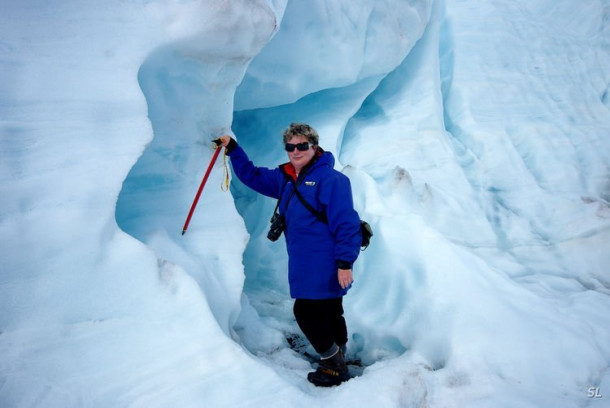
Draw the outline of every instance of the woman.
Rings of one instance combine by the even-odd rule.
[[[334,156],[329,152],[325,152],[318,144],[319,136],[308,124],[294,123],[282,134],[289,161],[273,169],[254,166],[242,148],[230,136],[224,135],[217,141],[225,146],[236,175],[244,184],[261,194],[278,199],[278,212],[285,225],[284,231],[289,259],[289,282],[291,297],[295,299],[294,312],[297,323],[314,348],[320,355],[320,364],[316,371],[308,374],[308,380],[319,387],[337,385],[349,378],[344,356],[348,335],[341,301],[353,282],[352,266],[359,254],[361,239],[359,216],[354,209],[350,182],[346,176],[334,169]]]

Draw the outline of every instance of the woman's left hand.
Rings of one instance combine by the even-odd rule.
[[[352,270],[350,269],[338,269],[338,281],[340,285],[343,289],[347,288],[352,282],[353,284],[353,277]]]

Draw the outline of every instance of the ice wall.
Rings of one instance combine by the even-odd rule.
[[[178,21],[188,27],[201,27],[194,35],[182,37],[151,52],[138,71],[138,80],[148,104],[148,113],[153,129],[154,137],[127,177],[117,203],[117,222],[122,229],[151,247],[162,258],[183,266],[189,274],[193,276],[212,304],[211,308],[225,332],[229,335],[239,307],[242,283],[241,258],[245,237],[239,218],[218,210],[232,204],[228,194],[218,194],[217,188],[199,207],[195,220],[204,220],[203,224],[194,222],[184,239],[179,234],[205,168],[212,156],[211,140],[228,131],[232,119],[233,93],[243,76],[248,63],[268,41],[278,28],[278,21],[275,12],[267,2],[231,3],[224,2],[212,3],[203,2],[198,6],[205,21],[193,20],[192,10],[187,12]],[[209,182],[215,186],[221,185],[222,173],[217,171]],[[217,243],[222,243],[224,248],[220,252]]]
[[[104,2],[1,2],[0,43],[1,196],[0,229],[2,240],[0,295],[0,405],[10,407],[51,406],[155,406],[235,405],[277,375],[252,359],[230,338],[231,314],[238,311],[243,271],[229,248],[206,263],[207,280],[185,271],[199,267],[196,249],[183,265],[172,263],[150,243],[137,241],[152,229],[165,248],[178,259],[183,252],[164,237],[180,233],[182,221],[173,224],[164,218],[185,214],[195,190],[164,192],[170,180],[183,183],[177,173],[187,174],[196,190],[198,176],[193,169],[211,157],[207,147],[218,121],[230,123],[232,94],[248,61],[277,29],[273,3],[249,1],[241,2],[212,1]],[[156,190],[147,207],[135,199],[130,210],[117,210],[117,199],[140,156],[148,174],[140,179],[143,197]],[[196,244],[205,249],[222,233],[238,235],[234,249],[239,254],[241,241],[246,240],[236,212],[230,228],[220,219],[213,235]],[[204,103],[194,95],[183,102],[192,109],[185,113],[173,104],[191,92],[207,86],[214,96]],[[139,215],[143,223],[126,234],[117,224]],[[175,123],[176,142],[162,141],[168,123]],[[232,378],[243,394],[225,393],[226,378]],[[217,194],[214,204],[221,207],[233,205],[229,195]],[[219,287],[216,297],[223,297],[223,308],[212,306],[214,297],[206,295]],[[196,223],[186,239],[198,237]],[[145,228],[147,219],[159,223]],[[148,144],[157,152],[145,153]]]
[[[0,22],[0,234],[2,238],[0,288],[0,405],[13,406],[339,406],[595,406],[606,401],[586,399],[591,386],[609,395],[609,260],[608,153],[610,61],[608,6],[602,1],[365,1],[241,0],[54,2],[2,0]],[[283,248],[264,239],[273,202],[256,196],[234,181],[230,194],[221,192],[222,166],[217,164],[186,236],[179,236],[185,216],[211,154],[210,139],[231,130],[258,164],[272,166],[283,160],[279,132],[293,120],[307,121],[320,131],[322,146],[336,153],[339,168],[351,177],[358,211],[375,228],[374,242],[356,264],[356,283],[346,301],[351,353],[369,365],[363,375],[332,391],[316,389],[304,380],[310,365],[288,349],[284,335],[294,330],[287,296]]]

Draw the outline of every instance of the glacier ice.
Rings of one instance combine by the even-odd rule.
[[[361,406],[604,406],[610,393],[609,341],[610,148],[609,144],[610,28],[606,1],[423,0],[395,1],[214,0],[83,3],[30,1],[18,3],[3,1],[0,22],[0,225],[2,264],[0,276],[0,406],[297,406],[357,404]],[[279,134],[291,121],[307,121],[319,130],[323,147],[337,154],[337,167],[351,177],[357,209],[375,228],[374,240],[355,265],[356,282],[346,301],[351,353],[367,365],[363,375],[333,390],[317,390],[303,379],[311,366],[288,348],[284,334],[295,331],[285,277],[286,256],[282,245],[264,239],[274,202],[254,194],[234,179],[229,193],[221,192],[222,156],[212,174],[186,236],[180,229],[211,153],[210,140],[221,133],[232,132],[257,164],[273,166],[284,160]],[[592,387],[604,398],[588,398]]]

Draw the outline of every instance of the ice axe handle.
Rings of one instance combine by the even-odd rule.
[[[213,142],[217,145],[216,149],[212,158],[202,181],[200,185],[194,200],[192,204],[186,220],[182,231],[182,235],[184,235],[189,225],[190,221],[198,202],[201,195],[203,189],[206,183],[210,173],[219,154],[221,149],[215,139]]]

